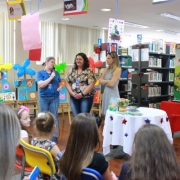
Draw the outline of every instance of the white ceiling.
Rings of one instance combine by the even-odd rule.
[[[147,29],[143,29],[125,26],[125,34],[135,36],[138,34],[143,34],[143,37],[148,37],[156,39],[163,39],[167,41],[176,42],[180,42],[180,36],[174,35],[154,31],[157,29],[163,29],[173,31],[180,33],[180,21],[178,21],[162,17],[158,14],[163,13],[170,13],[177,16],[180,16],[180,0],[178,0],[167,3],[152,5],[152,0],[119,0],[119,6],[118,15],[119,13],[118,19],[124,20],[130,22],[148,26],[151,28]],[[116,18],[116,0],[89,0],[89,4],[88,13],[84,15],[69,16],[70,20],[68,21],[62,21],[63,13],[63,0],[42,0],[40,6],[40,21],[48,21],[72,25],[85,27],[96,28],[108,27],[109,18]],[[0,0],[0,11],[6,11],[6,5],[5,0]],[[37,10],[38,0],[31,0],[33,12]],[[30,1],[26,0],[25,1],[27,13],[29,13],[30,5]],[[102,12],[101,9],[103,8],[109,8],[112,10],[109,12]]]

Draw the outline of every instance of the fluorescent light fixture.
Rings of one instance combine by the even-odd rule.
[[[168,13],[163,13],[161,14],[160,15],[160,16],[172,19],[180,21],[180,17],[178,16],[173,15]]]
[[[161,32],[175,35],[180,35],[180,33],[168,30],[167,30],[159,29],[161,30],[156,30],[154,31]]]
[[[68,18],[62,18],[62,20],[66,21],[70,19]]]
[[[111,9],[105,8],[100,10],[106,12],[111,11]]]
[[[128,22],[123,23],[127,26],[135,27],[139,28],[143,28],[143,29],[147,28],[151,28],[150,27],[142,25],[129,22]]]
[[[105,30],[109,29],[106,27],[101,28],[104,30]]]

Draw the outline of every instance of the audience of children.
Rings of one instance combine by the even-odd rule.
[[[104,156],[102,154],[95,152],[95,148],[100,145],[99,135],[98,130],[97,124],[94,116],[88,113],[79,113],[74,119],[71,125],[69,137],[67,143],[66,150],[61,158],[60,157],[59,164],[59,168],[61,173],[69,180],[77,180],[81,179],[81,173],[83,168],[88,167],[94,169],[100,173],[101,174],[102,174],[104,180],[112,180],[112,175],[114,179],[117,179],[114,174],[115,173],[110,173],[108,166],[108,162],[106,161]]]
[[[167,137],[164,131],[159,127],[155,125],[151,124],[146,124],[141,127],[138,131],[135,136],[132,156],[129,162],[125,162],[122,167],[119,178],[119,180],[180,180],[180,168],[176,155],[172,146],[167,138]]]
[[[51,141],[53,136],[53,132],[57,126],[54,124],[55,118],[50,112],[42,112],[44,113],[39,113],[37,118],[35,120],[37,135],[37,137],[32,139],[31,144],[38,147],[43,148],[49,151],[52,155],[53,156],[56,168],[57,172],[58,170],[58,160],[57,160],[62,154],[60,150],[56,144],[55,142]],[[42,174],[43,178],[45,178],[49,175],[43,175]],[[56,175],[55,175],[57,179],[60,178]]]

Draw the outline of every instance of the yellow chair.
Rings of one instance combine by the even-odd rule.
[[[38,166],[40,169],[41,173],[50,175],[51,179],[50,180],[54,179],[53,178],[53,176],[56,172],[56,170],[53,158],[50,152],[42,148],[37,147],[29,144],[22,139],[20,139],[20,145],[22,146],[24,153],[26,162],[32,167]]]

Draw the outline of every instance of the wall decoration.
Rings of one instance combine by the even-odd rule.
[[[15,0],[13,1],[8,1],[6,2],[7,6],[8,16],[9,16],[9,20],[18,20],[22,18],[20,17],[26,14],[25,5],[23,0]]]
[[[62,15],[66,16],[71,15],[86,14],[88,9],[88,0],[64,0],[64,14]]]
[[[65,81],[63,78],[61,82],[62,88],[62,89],[59,94],[59,102],[62,103],[67,103],[68,101],[68,93],[67,89],[65,85]]]
[[[124,33],[124,20],[114,19],[110,18],[109,21],[108,37],[108,42],[111,42],[118,43],[120,46],[122,42],[122,37]]]

